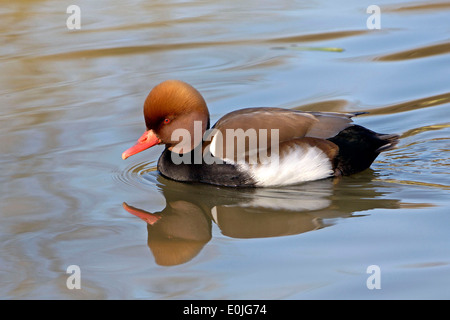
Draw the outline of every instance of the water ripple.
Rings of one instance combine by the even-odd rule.
[[[140,162],[134,163],[123,169],[119,171],[114,171],[112,179],[122,184],[143,189],[147,189],[150,185],[152,188],[155,182],[153,180],[153,175],[156,181],[156,174],[151,174],[156,172],[157,168],[156,167],[155,161],[147,162],[149,161],[142,161]]]
[[[376,61],[393,61],[404,60],[417,59],[437,55],[446,54],[450,53],[450,42],[443,42],[445,43],[433,44],[435,45],[424,46],[403,51],[385,55],[373,58]]]

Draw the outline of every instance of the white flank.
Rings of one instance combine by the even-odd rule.
[[[325,153],[317,147],[311,147],[305,148],[297,147],[287,154],[282,156],[278,161],[272,161],[266,164],[259,164],[251,165],[244,163],[238,163],[239,170],[249,173],[255,181],[257,186],[265,187],[270,186],[276,186],[297,184],[303,182],[323,179],[332,176],[333,172],[331,162]]]

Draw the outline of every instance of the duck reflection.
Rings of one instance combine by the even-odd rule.
[[[310,182],[301,185],[279,188],[233,188],[180,183],[157,176],[158,186],[166,200],[166,207],[160,212],[151,213],[124,203],[124,209],[147,223],[148,233],[148,245],[155,258],[157,264],[167,266],[185,263],[195,257],[212,237],[212,223],[217,224],[223,235],[235,238],[252,238],[275,237],[299,234],[333,225],[333,219],[349,217],[355,213],[376,208],[400,208],[400,200],[382,198],[389,187],[373,180],[374,176],[373,171],[367,170],[361,174],[334,180],[330,179]]]

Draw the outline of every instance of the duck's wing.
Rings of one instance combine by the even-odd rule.
[[[352,113],[312,112],[305,112],[293,110],[277,108],[248,108],[235,111],[226,115],[215,124],[206,140],[210,141],[210,151],[216,157],[232,162],[238,162],[243,161],[248,162],[248,158],[260,154],[261,151],[271,150],[275,146],[282,146],[282,142],[301,139],[306,137],[322,139],[331,138],[352,124],[351,117],[357,115]]]
[[[329,112],[304,112],[315,117],[317,121],[313,125],[308,131],[306,136],[311,137],[318,138],[327,139],[331,138],[335,136],[343,130],[347,128],[353,124],[352,117],[368,113],[366,112],[345,113]]]

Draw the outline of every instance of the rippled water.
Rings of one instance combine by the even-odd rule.
[[[271,299],[347,298],[380,299],[450,298],[450,171],[450,41],[449,2],[380,1],[381,30],[367,29],[369,1],[126,1],[81,1],[81,30],[68,30],[66,26],[68,2],[19,0],[1,2],[0,19],[2,42],[0,49],[0,143],[1,147],[0,240],[0,298],[9,299]],[[380,156],[370,169],[358,175],[277,189],[245,190],[175,183],[157,175],[156,162],[162,150],[159,146],[122,162],[121,155],[143,132],[142,104],[149,90],[160,81],[176,78],[187,81],[201,91],[209,105],[213,122],[229,111],[244,107],[271,106],[319,111],[370,111],[354,121],[377,131],[402,135],[398,148]],[[81,271],[81,289],[69,290],[66,284],[69,265],[78,265]],[[369,290],[366,284],[370,264],[380,267],[381,289]]]

